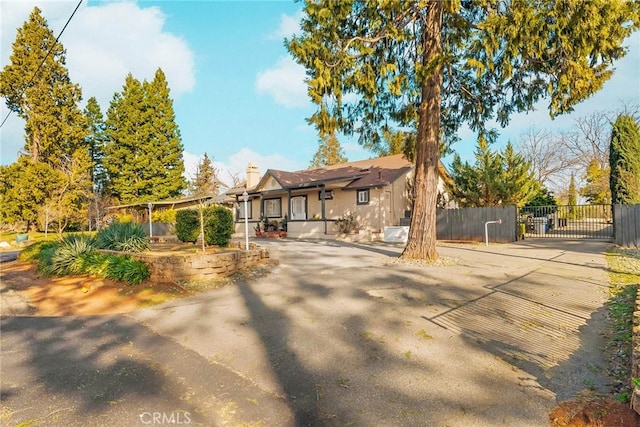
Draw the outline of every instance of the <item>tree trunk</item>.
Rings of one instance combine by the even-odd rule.
[[[436,249],[436,213],[440,132],[441,104],[442,67],[438,65],[422,83],[422,97],[419,110],[419,120],[416,147],[416,157],[414,185],[415,196],[414,200],[407,244],[401,256],[402,258],[435,261],[438,257]],[[442,53],[441,34],[443,7],[441,1],[432,1],[429,6],[423,38],[423,67],[428,67],[430,62],[438,59]]]

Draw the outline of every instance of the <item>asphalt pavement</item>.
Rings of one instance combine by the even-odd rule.
[[[602,332],[606,329],[607,276],[603,252],[611,245],[606,242],[534,240],[502,245],[440,245],[443,265],[428,267],[394,262],[402,247],[388,244],[351,244],[332,241],[260,241],[280,263],[268,275],[239,280],[233,285],[126,315],[54,318],[3,317],[1,323],[1,425],[27,424],[37,426],[249,425],[272,426],[323,425],[388,426],[548,426],[548,412],[553,406],[583,390],[608,391]]]

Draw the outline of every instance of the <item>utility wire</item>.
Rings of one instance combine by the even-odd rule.
[[[79,0],[79,1],[74,10],[68,19],[54,42],[43,59],[38,67],[33,74],[27,85],[23,88],[20,94],[19,98],[22,98],[26,90],[33,82],[42,68],[45,62],[51,53],[58,43],[60,38],[82,3],[84,0]],[[0,128],[3,126],[13,111],[10,109],[8,113],[0,124]]]

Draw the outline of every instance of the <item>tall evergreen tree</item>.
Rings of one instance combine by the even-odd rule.
[[[80,109],[81,91],[79,86],[71,82],[66,65],[65,49],[55,38],[37,6],[22,27],[18,29],[9,63],[0,74],[0,92],[6,100],[8,108],[25,120],[25,151],[32,161],[24,165],[27,169],[24,173],[18,172],[16,181],[12,185],[13,195],[19,199],[7,201],[11,206],[21,206],[23,217],[32,223],[36,207],[41,211],[53,206],[56,210],[55,219],[60,233],[69,224],[85,218],[90,186],[89,172],[92,165],[87,144],[85,118]],[[49,169],[44,182],[46,188],[36,191],[42,183],[34,184],[24,177],[39,177],[45,168]],[[21,193],[36,192],[33,197],[25,199]],[[37,194],[43,194],[45,199],[40,199]]]
[[[64,158],[71,156],[77,149],[84,149],[84,130],[83,117],[78,106],[81,99],[81,88],[71,82],[66,65],[66,54],[62,44],[58,42],[41,13],[40,9],[36,7],[22,27],[18,29],[17,35],[10,58],[10,64],[6,66],[0,74],[0,94],[5,97],[8,108],[26,121],[25,150],[34,161],[39,161],[57,167]]]
[[[308,93],[319,109],[308,119],[322,132],[329,133],[338,129],[348,134],[358,134],[362,144],[378,144],[381,139],[381,131],[388,128],[390,123],[417,129],[414,203],[408,241],[402,256],[406,258],[436,259],[436,209],[440,142],[445,139],[449,142],[456,139],[456,130],[464,122],[489,141],[496,133],[484,126],[493,118],[504,126],[512,113],[531,109],[538,100],[548,96],[550,116],[562,114],[600,88],[611,75],[613,62],[626,54],[622,44],[626,37],[640,26],[640,3],[622,0],[599,0],[535,2],[486,0],[444,1],[439,0],[378,2],[359,0],[306,0],[300,32],[286,43],[294,58],[307,69]]]
[[[575,219],[577,212],[577,192],[574,173],[571,173],[570,177],[570,181],[568,191],[568,215],[569,219]]]
[[[475,155],[477,161],[472,166],[468,162],[462,163],[459,155],[455,155],[451,168],[451,174],[453,185],[449,185],[448,189],[453,199],[457,201],[462,207],[475,207],[505,205],[514,205],[523,206],[533,199],[538,192],[540,187],[528,162],[520,155],[515,153],[510,143],[502,151],[496,152],[489,149],[486,140],[480,139]]]
[[[331,133],[332,134],[323,134],[320,139],[318,148],[310,164],[310,168],[316,168],[343,163],[347,161],[340,143],[335,134]]]
[[[619,204],[627,204],[640,203],[640,128],[636,120],[631,115],[619,115],[613,126],[611,137],[609,158],[610,162],[610,188],[612,199],[612,203]]]
[[[99,194],[104,187],[106,179],[106,172],[104,166],[104,151],[106,140],[105,132],[106,128],[103,115],[99,105],[95,97],[91,97],[88,101],[84,111],[87,129],[86,143],[88,147],[90,159],[92,164],[91,173],[91,177],[94,189]]]
[[[150,136],[153,149],[148,151],[148,162],[157,173],[149,175],[148,179],[155,187],[154,193],[159,199],[174,198],[180,196],[187,187],[187,182],[184,176],[185,171],[183,159],[183,148],[180,131],[177,124],[169,87],[164,72],[158,67],[152,81],[143,83],[146,105],[153,107],[147,110],[148,114],[147,121],[151,128]]]
[[[213,165],[206,152],[204,154],[197,167],[196,174],[190,185],[190,195],[194,197],[207,196],[216,196],[219,194],[220,184],[218,177],[218,170]]]
[[[162,71],[158,70],[153,81],[141,83],[130,74],[126,77],[122,92],[114,95],[107,113],[106,132],[108,139],[105,149],[105,167],[107,171],[109,193],[122,202],[161,200],[178,197],[186,187],[186,181],[183,176],[184,168],[182,154],[183,148],[166,80]]]
[[[383,143],[372,146],[373,151],[382,156],[400,154],[404,154],[404,157],[411,161],[415,160],[415,152],[416,132],[402,131],[383,130],[382,135]]]

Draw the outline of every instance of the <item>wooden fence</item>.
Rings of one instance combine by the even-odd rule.
[[[615,243],[620,246],[640,248],[640,204],[629,205],[625,204],[617,204],[613,206],[614,226]]]
[[[487,225],[489,241],[503,243],[512,242],[516,240],[516,234],[517,230],[516,221],[516,206],[498,206],[494,207],[470,208],[440,209],[437,210],[437,240],[462,241],[484,241],[485,237],[485,224],[489,221],[501,220],[501,224],[493,223]]]

